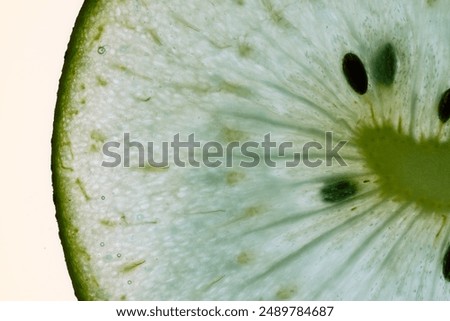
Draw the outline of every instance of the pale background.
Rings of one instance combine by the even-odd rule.
[[[1,0],[0,5],[0,193],[0,300],[75,300],[59,240],[52,195],[50,161],[52,124],[58,83],[63,63],[64,54],[75,19],[82,4],[83,0],[17,0],[13,1]]]

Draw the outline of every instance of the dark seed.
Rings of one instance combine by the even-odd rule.
[[[332,202],[334,203],[342,201],[352,196],[357,193],[357,188],[355,184],[347,180],[342,180],[335,182],[331,183],[322,188],[321,193],[322,197],[325,202]]]
[[[445,279],[446,280],[450,282],[450,247],[449,245],[444,256],[443,261],[443,267],[442,272],[443,270],[443,275]]]
[[[348,83],[352,88],[356,92],[361,95],[367,92],[368,85],[368,79],[366,71],[364,66],[362,62],[357,55],[351,53],[347,53],[343,59],[342,66],[344,75]]]
[[[397,60],[395,50],[392,44],[387,43],[377,52],[373,60],[372,64],[372,68],[373,76],[376,82],[383,85],[390,86],[394,81],[397,68]]]
[[[450,89],[449,89],[442,95],[438,108],[438,115],[441,122],[443,123],[447,122],[450,118]]]

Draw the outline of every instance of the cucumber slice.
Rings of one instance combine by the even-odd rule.
[[[449,4],[445,1],[289,1],[261,0],[185,1],[175,0],[97,1],[87,0],[80,13],[67,51],[55,115],[52,163],[55,202],[63,247],[76,295],[80,300],[405,300],[450,300],[449,225],[450,199],[449,86]],[[193,138],[201,147],[174,152],[171,142]],[[222,146],[229,157],[211,157]],[[167,164],[162,162],[166,142],[169,152]],[[229,147],[250,142],[244,150]],[[294,152],[303,155],[293,167]],[[278,147],[269,148],[268,136]],[[293,148],[280,148],[291,141]]]

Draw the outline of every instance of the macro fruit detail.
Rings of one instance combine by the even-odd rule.
[[[100,1],[87,0],[81,10],[69,46],[59,89],[52,143],[52,171],[58,222],[66,259],[77,297],[84,300],[261,300],[445,300],[450,299],[450,231],[448,217],[450,211],[449,72],[450,64],[449,5],[448,1],[303,1],[264,0],[182,1],[178,0]],[[195,136],[198,146],[236,146],[248,141],[246,153],[239,155],[236,149],[225,149],[233,166],[218,166],[217,162],[182,167],[171,158],[167,166],[153,166],[163,156],[165,144],[174,146],[174,139],[187,139]],[[288,143],[303,147],[297,166],[285,166],[285,159],[296,155]],[[274,142],[283,148],[270,165],[264,161]],[[175,156],[204,160],[204,148]],[[154,163],[139,163],[148,145],[152,147]],[[251,157],[262,161],[243,168],[239,162]],[[331,149],[334,158],[321,163],[312,162],[326,158]],[[101,164],[112,164],[110,155],[121,165],[108,167]]]

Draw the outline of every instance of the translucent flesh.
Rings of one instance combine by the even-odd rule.
[[[450,299],[450,286],[443,276],[443,259],[449,243],[448,208],[448,126],[439,120],[437,106],[442,93],[450,87],[448,76],[450,47],[448,5],[445,1],[337,1],[216,1],[86,1],[75,28],[66,57],[55,117],[52,164],[56,206],[61,237],[76,294],[81,299],[141,300],[290,299],[298,300],[329,299]],[[348,141],[340,154],[349,166],[285,167],[270,168],[262,164],[254,168],[179,168],[172,161],[167,168],[103,167],[102,144],[112,141],[123,143],[123,134],[129,132],[133,141],[152,142],[157,146],[179,133],[183,139],[193,132],[201,142],[261,141],[268,132],[276,142],[292,142],[296,147],[312,141],[323,143],[326,131],[332,131],[335,142]],[[342,57],[350,51],[358,55],[367,70],[369,85],[365,95],[355,94],[342,73]],[[352,187],[347,193],[334,193],[330,185]],[[391,62],[379,71],[383,54]],[[314,157],[324,157],[322,149]]]

